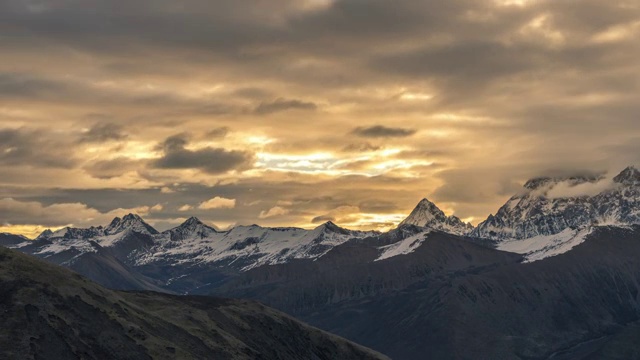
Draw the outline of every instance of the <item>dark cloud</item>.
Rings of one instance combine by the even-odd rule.
[[[313,224],[324,223],[329,221],[334,222],[336,221],[336,218],[331,216],[325,215],[321,215],[323,216],[318,216],[313,218],[311,221]]]
[[[253,155],[247,151],[229,150],[221,148],[213,148],[209,147],[197,150],[189,150],[184,147],[188,144],[188,139],[186,135],[182,134],[167,138],[161,146],[164,152],[162,157],[152,162],[152,167],[163,169],[199,169],[207,173],[214,174],[220,174],[232,170],[244,169],[250,166],[253,160]]]
[[[18,73],[0,72],[0,95],[4,98],[29,97],[51,96],[58,92],[66,90],[66,86],[56,82],[39,78],[35,76]]]
[[[376,126],[362,127],[358,127],[354,129],[351,133],[360,137],[379,138],[402,137],[407,137],[415,134],[417,131],[416,129],[412,129],[392,127],[388,127],[380,125],[374,125]]]
[[[270,102],[263,102],[258,105],[254,110],[255,114],[264,115],[283,111],[292,110],[316,110],[317,106],[315,103],[292,99],[291,100],[287,99],[280,98]]]
[[[26,166],[52,168],[71,168],[77,163],[77,159],[73,156],[71,144],[65,143],[53,134],[38,130],[14,129],[0,129],[0,164],[16,166]]]
[[[230,129],[227,127],[219,127],[207,132],[206,137],[211,138],[224,138],[229,133]]]
[[[84,170],[92,176],[101,179],[108,179],[120,176],[129,171],[140,169],[144,167],[144,163],[143,161],[128,159],[130,158],[119,157],[119,158],[108,160],[103,160],[90,163],[84,167]]]
[[[119,125],[111,123],[97,123],[81,135],[80,141],[85,142],[104,142],[112,140],[122,140],[127,138],[127,135],[124,131],[123,127]]]
[[[346,146],[342,149],[342,151],[347,152],[361,152],[374,151],[378,150],[382,148],[381,146],[374,145],[370,143],[366,142],[363,142],[359,143],[353,143]]]

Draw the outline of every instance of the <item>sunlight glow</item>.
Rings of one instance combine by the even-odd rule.
[[[55,232],[56,231],[64,227],[64,226],[48,228],[40,225],[5,225],[0,227],[0,233],[7,233],[24,236],[30,239],[33,239],[40,235],[44,230],[49,229]]]
[[[422,101],[431,100],[433,97],[433,95],[424,93],[420,93],[404,92],[400,97],[401,100],[416,101]]]

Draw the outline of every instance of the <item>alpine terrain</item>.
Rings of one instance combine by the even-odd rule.
[[[614,177],[598,176],[539,177],[526,182],[521,191],[475,228],[452,215],[448,216],[426,198],[396,228],[384,233],[347,230],[329,222],[312,229],[239,226],[222,232],[192,217],[176,228],[159,232],[134,213],[105,225],[86,229],[70,228],[43,232],[35,241],[8,234],[0,235],[0,244],[71,269],[113,289],[152,290],[184,295],[209,295],[258,300],[320,328],[372,348],[396,359],[640,359],[637,340],[640,335],[640,256],[640,170],[630,166]]]

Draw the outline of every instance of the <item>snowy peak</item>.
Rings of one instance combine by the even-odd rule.
[[[105,235],[113,235],[127,230],[131,230],[135,232],[146,234],[152,234],[150,235],[158,234],[158,231],[145,222],[141,217],[135,214],[128,214],[122,218],[122,219],[118,217],[114,218],[110,224],[105,230]]]
[[[472,225],[462,222],[457,216],[448,216],[433,203],[426,198],[421,200],[416,207],[407,218],[400,223],[399,226],[408,225],[412,225],[429,228],[454,234],[461,235],[466,233],[473,229]]]
[[[529,181],[523,186],[528,190],[512,197],[494,216],[490,216],[470,233],[470,236],[493,239],[499,244],[498,248],[511,249],[526,249],[533,252],[534,245],[544,249],[534,256],[532,252],[528,255],[530,259],[538,259],[551,254],[550,249],[571,249],[566,245],[579,243],[592,227],[607,225],[622,226],[640,224],[640,170],[630,165],[611,180],[601,176],[578,176],[559,178],[536,178]]]
[[[179,227],[184,228],[193,228],[198,226],[199,225],[205,225],[197,218],[192,216],[180,225]]]
[[[197,217],[191,217],[177,227],[166,231],[164,233],[169,235],[170,239],[174,241],[180,241],[192,238],[195,239],[201,239],[209,237],[217,233],[217,230],[202,223]]]
[[[327,222],[319,226],[315,229],[313,230],[318,230],[322,232],[336,233],[346,235],[350,234],[350,231],[341,227],[340,227],[331,221],[327,221]]]
[[[626,185],[630,185],[634,186],[636,185],[640,185],[640,170],[633,166],[630,166],[625,169],[619,174],[613,178],[614,182]]]

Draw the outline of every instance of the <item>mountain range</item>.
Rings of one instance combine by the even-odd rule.
[[[0,244],[72,269],[111,289],[149,290],[180,294],[196,294],[255,299],[317,326],[398,359],[419,359],[430,353],[434,359],[463,358],[511,359],[640,358],[633,339],[640,335],[640,266],[636,259],[640,254],[640,170],[630,166],[614,177],[592,176],[541,177],[530,180],[494,214],[475,227],[445,213],[425,198],[397,228],[384,232],[346,230],[329,221],[313,229],[240,226],[221,232],[192,217],[171,230],[159,232],[134,213],[113,220],[109,225],[84,229],[70,228],[44,232],[33,241],[10,234],[0,234]]]

